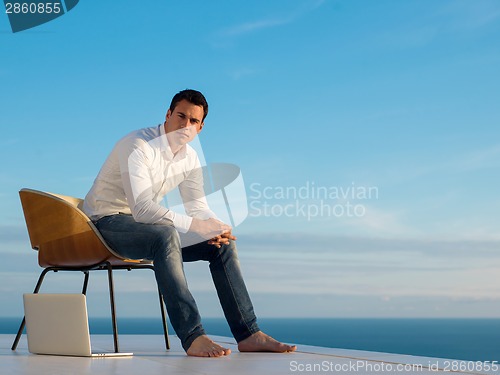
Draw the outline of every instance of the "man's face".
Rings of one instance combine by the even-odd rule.
[[[165,124],[164,124],[168,139],[172,146],[174,145],[181,146],[191,141],[201,130],[204,124],[203,119],[204,112],[202,106],[195,105],[183,99],[182,101],[178,102],[172,113],[170,109],[167,111]]]

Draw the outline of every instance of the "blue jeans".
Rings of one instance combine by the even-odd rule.
[[[160,290],[164,298],[170,320],[177,335],[180,339],[184,350],[188,349],[196,338],[205,333],[195,300],[188,288],[182,263],[201,260],[208,261],[213,281],[228,324],[236,341],[240,342],[259,330],[251,301],[249,296],[241,272],[236,247],[233,241],[219,249],[205,241],[181,249],[179,234],[173,225],[144,224],[136,222],[131,215],[123,214],[117,214],[104,217],[94,223],[110,247],[121,256],[132,259],[148,259],[154,262],[155,276]]]

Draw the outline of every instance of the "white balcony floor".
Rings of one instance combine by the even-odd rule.
[[[219,336],[211,336],[214,340],[230,347],[234,351],[230,356],[221,358],[195,358],[186,356],[176,336],[171,336],[171,350],[166,352],[162,335],[120,335],[120,350],[124,352],[134,352],[134,357],[104,358],[89,358],[35,355],[28,352],[26,337],[22,336],[17,351],[10,350],[14,336],[3,334],[0,338],[0,374],[42,375],[65,374],[78,375],[82,374],[131,375],[181,375],[212,374],[251,375],[335,373],[348,374],[385,374],[389,373],[400,374],[449,374],[450,366],[454,365],[468,370],[455,372],[473,374],[500,374],[500,371],[479,371],[478,366],[470,362],[374,352],[338,349],[299,345],[297,352],[281,354],[269,353],[239,353],[233,339]],[[92,346],[94,351],[111,351],[113,346],[112,335],[92,335]]]

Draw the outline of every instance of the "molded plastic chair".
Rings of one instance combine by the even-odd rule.
[[[38,257],[39,265],[44,268],[35,287],[34,293],[38,293],[45,276],[49,271],[77,271],[85,273],[82,294],[86,294],[89,276],[89,271],[100,270],[107,270],[108,277],[115,352],[119,352],[112,272],[115,269],[149,269],[154,270],[151,261],[126,259],[117,254],[108,246],[98,230],[81,209],[84,200],[78,198],[28,189],[23,189],[19,192],[32,248],[38,251]],[[166,348],[170,350],[166,320],[166,314],[162,295],[158,289]],[[15,351],[25,326],[24,318],[11,349]]]

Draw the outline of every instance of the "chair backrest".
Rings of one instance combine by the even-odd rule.
[[[114,264],[129,262],[137,263],[137,261],[123,259],[109,247],[91,221],[80,208],[83,201],[77,198],[29,189],[23,189],[19,192],[32,248],[39,251],[39,263],[41,267],[56,266],[70,266],[81,267],[90,266],[108,261]]]

